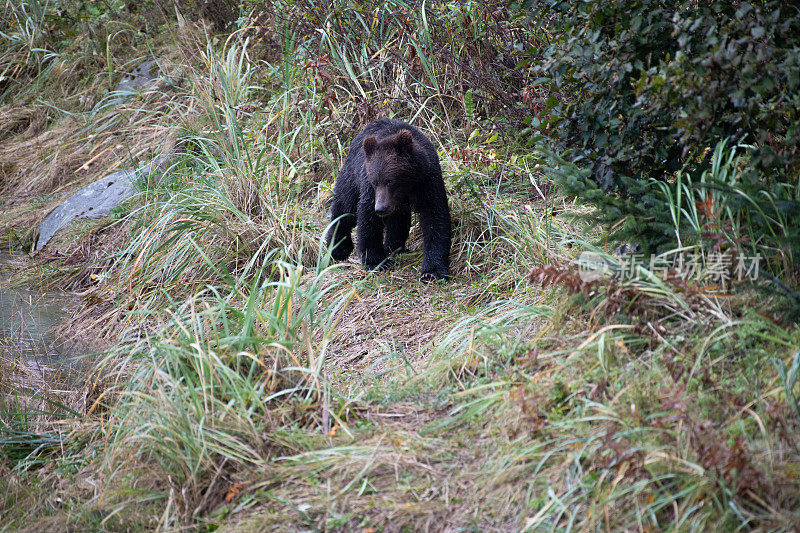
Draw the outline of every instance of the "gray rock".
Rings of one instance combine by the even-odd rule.
[[[159,76],[160,70],[158,64],[154,61],[150,60],[142,63],[129,74],[125,75],[114,90],[117,92],[126,93],[142,90],[146,86],[159,80]]]
[[[154,161],[134,170],[132,169],[115,172],[81,189],[67,199],[48,214],[39,228],[39,236],[34,250],[40,250],[60,228],[75,220],[100,218],[109,214],[112,209],[120,204],[135,192],[135,181],[147,178],[155,171],[163,169],[171,156],[158,156]]]

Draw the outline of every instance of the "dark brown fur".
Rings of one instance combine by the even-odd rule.
[[[327,234],[326,241],[332,248],[332,257],[339,261],[346,259],[354,248],[350,231],[356,225],[358,230],[358,245],[364,267],[373,270],[381,270],[391,265],[387,254],[405,249],[405,243],[409,234],[412,210],[419,214],[424,246],[421,276],[425,279],[449,277],[449,255],[451,240],[451,228],[446,193],[437,154],[429,140],[416,128],[402,121],[383,119],[368,125],[354,140],[337,179],[333,205],[331,211],[332,225]]]

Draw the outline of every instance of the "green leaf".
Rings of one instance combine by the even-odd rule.
[[[464,95],[464,102],[466,114],[471,117],[474,117],[475,113],[475,105],[473,97],[473,90],[469,88]]]

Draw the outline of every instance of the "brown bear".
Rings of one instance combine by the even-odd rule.
[[[422,280],[441,279],[449,276],[449,255],[451,244],[451,223],[446,193],[437,153],[429,139],[417,128],[401,120],[381,119],[368,124],[354,140],[336,180],[330,226],[326,236],[326,243],[331,249],[331,256],[338,261],[344,261],[353,250],[352,229],[356,225],[358,247],[364,267],[371,270],[382,270],[392,265],[387,255],[404,250],[410,229],[412,209],[418,213],[424,246],[421,274]]]

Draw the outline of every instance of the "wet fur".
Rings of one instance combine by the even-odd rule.
[[[357,243],[363,266],[371,270],[381,270],[390,266],[389,253],[404,250],[410,229],[412,210],[418,213],[423,239],[423,259],[421,273],[423,279],[441,279],[449,276],[449,255],[451,244],[451,223],[445,188],[437,154],[432,144],[425,135],[412,125],[398,120],[382,119],[371,123],[355,138],[337,178],[331,212],[332,225],[326,236],[327,245],[332,247],[332,257],[339,262],[345,260],[353,250],[352,229],[357,226]],[[382,217],[376,213],[376,190],[380,191],[379,195],[380,207],[385,207],[386,216]]]

